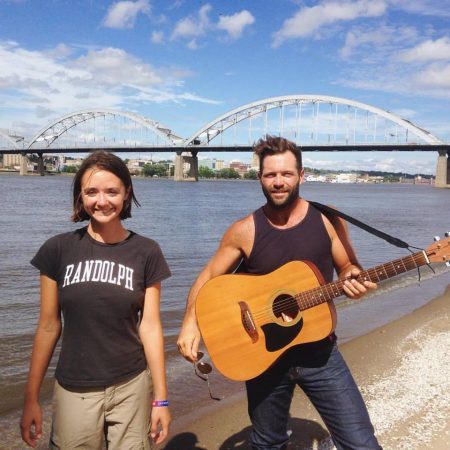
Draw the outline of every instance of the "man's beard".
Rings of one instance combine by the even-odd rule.
[[[285,200],[281,202],[277,202],[272,198],[270,190],[269,190],[262,186],[263,193],[266,198],[268,203],[270,207],[280,210],[288,207],[292,205],[299,197],[299,182],[289,194]],[[285,190],[281,190],[282,192]]]

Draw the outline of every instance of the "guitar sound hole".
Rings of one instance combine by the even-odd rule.
[[[286,294],[282,294],[276,298],[273,304],[273,312],[276,317],[281,319],[287,323],[295,320],[299,312],[298,306],[294,298],[290,295]]]

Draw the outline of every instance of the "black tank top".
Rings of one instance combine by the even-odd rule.
[[[295,260],[302,261],[309,261],[315,264],[320,271],[326,283],[331,282],[333,278],[334,267],[331,255],[331,240],[326,229],[320,212],[309,204],[307,214],[299,224],[287,229],[279,229],[271,225],[264,213],[262,207],[253,213],[255,228],[255,237],[253,247],[248,259],[238,271],[262,275],[272,272],[286,263]],[[328,358],[336,338],[334,331],[331,335],[319,341],[295,346],[286,351],[269,370],[280,371],[284,372],[293,366],[315,367],[323,365]]]
[[[253,213],[255,228],[255,237],[252,250],[246,263],[246,272],[253,274],[266,274],[272,272],[286,263],[295,260],[302,261],[310,261],[316,265],[327,283],[332,281],[334,269],[331,254],[331,240],[326,229],[320,212],[309,204],[307,214],[299,224],[287,229],[279,229],[271,225],[264,213],[262,207]]]

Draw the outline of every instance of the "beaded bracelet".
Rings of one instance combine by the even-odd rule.
[[[153,400],[152,402],[152,406],[155,407],[165,407],[169,406],[169,401],[167,400]]]

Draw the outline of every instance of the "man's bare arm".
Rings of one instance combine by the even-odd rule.
[[[190,289],[187,301],[185,315],[180,333],[177,342],[179,350],[185,358],[194,361],[197,359],[197,353],[200,341],[200,331],[198,327],[195,312],[195,302],[198,292],[205,283],[214,277],[231,272],[235,269],[242,257],[247,256],[251,250],[254,236],[254,225],[252,215],[236,222],[227,230],[222,239],[218,249],[211,259],[200,273]]]
[[[325,216],[324,222],[328,232],[332,241],[332,251],[333,263],[340,279],[351,278],[345,281],[343,287],[346,295],[350,298],[357,299],[366,294],[369,289],[376,289],[377,284],[367,281],[361,283],[355,279],[361,271],[361,267],[358,261],[349,237],[346,223],[339,218],[335,218],[336,222],[332,224]]]

